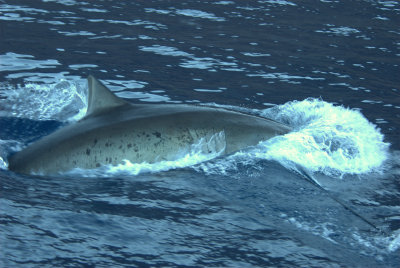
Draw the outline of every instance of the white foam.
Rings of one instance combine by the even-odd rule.
[[[384,142],[384,137],[376,126],[371,123],[358,111],[349,109],[319,100],[310,98],[302,101],[294,101],[267,109],[259,111],[259,115],[277,120],[293,127],[293,131],[285,135],[275,137],[269,140],[260,142],[258,146],[241,151],[219,160],[201,164],[194,169],[213,174],[226,174],[230,172],[236,172],[238,163],[253,166],[260,160],[275,160],[290,169],[296,169],[300,166],[311,172],[321,172],[330,176],[342,176],[346,174],[359,174],[383,171],[384,163],[389,157],[388,148],[389,144]]]
[[[276,160],[280,162],[293,162],[302,166],[313,172],[318,171],[329,175],[360,174],[378,170],[387,159],[389,155],[388,150],[389,144],[384,142],[384,137],[376,126],[368,121],[359,111],[349,109],[319,100],[310,98],[303,101],[292,101],[280,106],[264,110],[261,114],[279,121],[284,122],[293,127],[295,131],[261,143],[260,146],[265,148],[254,154],[259,157]]]
[[[229,109],[255,114],[282,122],[291,126],[295,130],[285,135],[276,137],[262,142],[257,146],[245,149],[233,155],[199,165],[194,168],[204,172],[224,174],[231,171],[236,171],[238,163],[252,165],[261,159],[277,161],[288,168],[300,166],[311,172],[320,172],[333,176],[342,176],[346,174],[359,174],[380,171],[384,168],[382,164],[389,158],[388,148],[389,144],[384,142],[384,138],[377,127],[366,119],[359,111],[349,109],[316,99],[307,99],[302,101],[295,101],[263,110],[251,110],[229,106]],[[65,80],[52,84],[42,85],[30,83],[23,86],[13,87],[2,86],[1,96],[5,98],[2,102],[4,110],[0,111],[0,116],[18,117],[39,120],[76,121],[83,117],[87,109],[86,96],[87,92],[86,81],[72,82]],[[126,163],[117,167],[108,167],[113,172],[117,170],[136,174],[146,171],[154,172],[195,165],[218,156],[219,154],[204,154],[198,151],[190,151],[177,160],[153,163]],[[146,93],[136,97],[155,97],[155,94]]]
[[[372,249],[386,255],[388,252],[391,253],[396,251],[399,250],[400,246],[400,234],[399,229],[389,236],[364,236],[359,233],[360,232],[355,231],[352,233],[352,237],[356,242],[364,248],[367,248]],[[377,256],[378,259],[381,256]]]
[[[2,103],[4,110],[0,112],[2,116],[8,116],[32,119],[33,120],[47,120],[70,121],[78,120],[80,118],[84,115],[87,107],[86,94],[86,90],[78,83],[72,82],[65,80],[61,80],[60,82],[52,84],[39,84],[29,83],[23,86],[11,87],[3,87],[0,96],[5,97]]]
[[[11,140],[0,140],[0,169],[5,170],[8,168],[8,163],[6,160],[10,152],[20,151],[23,147],[21,143],[17,141]]]
[[[400,247],[400,232],[397,232],[397,234],[395,234],[395,238],[390,242],[388,246],[388,250],[391,252],[393,252],[399,249]]]
[[[299,229],[305,230],[310,232],[327,240],[328,240],[333,243],[338,244],[332,237],[334,237],[335,233],[335,232],[332,228],[331,224],[327,223],[321,223],[317,224],[313,223],[308,223],[301,220],[299,220],[294,217],[287,218],[285,214],[281,215],[282,216],[280,217],[285,218],[286,221],[292,224],[298,228]]]

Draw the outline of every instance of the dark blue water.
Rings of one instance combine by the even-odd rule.
[[[183,1],[148,1],[0,0],[0,266],[5,267],[87,267],[207,266],[371,267],[398,267],[400,239],[400,140],[399,136],[400,118],[400,4],[396,1]],[[159,103],[190,103],[222,106],[276,119],[295,127],[292,133],[236,154],[198,163],[195,153],[172,163],[123,165],[115,170],[76,171],[53,177],[30,176],[11,173],[7,167],[7,156],[64,125],[73,123],[85,114],[87,89],[85,78],[90,74],[96,76],[120,96],[132,102]],[[310,174],[324,189],[310,183],[306,174]]]

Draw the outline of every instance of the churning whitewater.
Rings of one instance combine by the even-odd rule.
[[[182,157],[194,144],[201,143],[205,139],[215,144],[221,154],[229,154],[257,144],[263,140],[287,133],[291,130],[288,126],[272,120],[221,108],[179,104],[131,104],[113,94],[108,88],[92,76],[88,76],[89,89],[87,114],[80,121],[62,128],[32,144],[23,150],[12,155],[9,159],[9,169],[18,173],[48,175],[71,171],[76,168],[87,169],[93,169],[106,165],[116,166],[127,160],[132,163],[156,163],[162,161],[174,161]],[[208,149],[207,142],[200,147],[205,154],[213,153],[214,147]],[[224,139],[213,138],[222,132]]]
[[[289,0],[225,1],[152,1],[0,0],[0,267],[251,267],[400,267],[400,220],[399,216],[400,184],[400,90],[399,1],[364,0],[356,1],[293,1]],[[169,107],[158,114],[171,115],[171,108],[190,107],[197,111],[224,111],[234,119],[242,113],[258,122],[273,121],[290,128],[289,132],[266,139],[262,136],[249,143],[247,126],[238,128],[243,146],[230,152],[232,130],[216,127],[193,138],[194,131],[175,132],[175,138],[184,132],[187,141],[173,157],[139,159],[110,156],[113,144],[94,139],[111,132],[108,127],[126,117],[138,118],[135,106],[154,115],[154,107]],[[31,148],[55,133],[65,133],[65,129],[78,130],[69,132],[72,137],[80,131],[84,135],[72,140],[82,142],[76,166],[69,163],[62,150],[52,154],[39,165],[30,159],[46,159],[45,154]],[[95,110],[86,77],[94,75],[124,103],[128,113],[117,113],[114,106],[109,118]],[[167,131],[159,129],[163,122],[147,118],[143,123],[142,140],[113,139],[123,150],[138,149],[141,144],[154,146]],[[19,166],[54,166],[54,160],[68,168],[51,171],[18,171],[12,157],[20,154]],[[180,126],[191,124],[191,128],[217,124],[218,118],[210,118],[201,113],[204,119],[202,123],[187,114]],[[71,153],[73,142],[61,134],[59,145],[38,148],[64,148]],[[89,121],[106,125],[88,135]],[[84,161],[93,156],[89,170]],[[150,131],[152,120],[159,127]],[[149,144],[146,134],[155,142]]]
[[[62,171],[66,174],[80,174],[84,176],[115,175],[122,173],[135,175],[145,172],[156,172],[191,166],[209,172],[224,173],[234,168],[238,163],[249,162],[255,162],[261,159],[274,160],[289,168],[299,165],[310,171],[317,171],[329,175],[361,174],[371,172],[381,171],[383,164],[388,157],[389,144],[385,143],[379,129],[365,118],[359,111],[331,104],[318,99],[309,98],[302,101],[292,101],[285,104],[262,110],[248,110],[236,107],[228,107],[232,110],[243,111],[265,118],[269,118],[290,126],[294,130],[284,135],[280,135],[241,150],[229,156],[209,161],[223,154],[223,148],[226,144],[226,133],[222,131],[217,131],[207,136],[202,137],[185,149],[176,158],[151,162],[147,161],[135,162],[125,159],[116,165],[104,164],[92,170],[77,168]],[[72,81],[62,81],[48,86],[31,84],[24,87],[8,88],[2,92],[7,98],[5,104],[8,108],[10,115],[37,120],[56,120],[68,123],[79,121],[87,112],[87,90],[82,82]],[[37,99],[38,94],[46,96],[43,102],[37,102],[32,105],[26,105],[28,99]],[[3,150],[1,155],[4,167],[8,166],[5,159],[8,152]],[[15,146],[15,151],[19,150],[22,146]],[[195,166],[205,161],[209,162]]]

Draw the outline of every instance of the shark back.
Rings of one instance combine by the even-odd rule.
[[[67,171],[75,168],[92,169],[104,165],[119,165],[126,159],[133,163],[152,163],[165,160],[175,160],[189,151],[193,145],[205,140],[204,153],[209,153],[211,149],[207,146],[211,141],[222,154],[228,154],[259,143],[277,135],[281,135],[290,131],[290,127],[268,119],[224,109],[180,104],[145,104],[133,105],[117,97],[99,81],[89,75],[88,82],[89,86],[88,109],[86,116],[80,121],[60,129],[53,133],[30,145],[22,151],[11,156],[9,160],[9,169],[20,173],[54,174]]]

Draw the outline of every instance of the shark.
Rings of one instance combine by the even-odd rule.
[[[94,169],[107,165],[116,166],[127,161],[134,163],[156,163],[160,161],[173,161],[184,155],[197,144],[202,153],[218,152],[218,155],[230,154],[255,145],[278,135],[283,135],[291,131],[291,127],[270,119],[225,108],[186,104],[134,104],[117,96],[101,82],[91,75],[88,78],[88,105],[86,114],[81,120],[61,128],[31,144],[22,150],[13,154],[9,158],[9,170],[19,173],[27,174],[50,175],[60,174],[77,168],[82,169]]]

